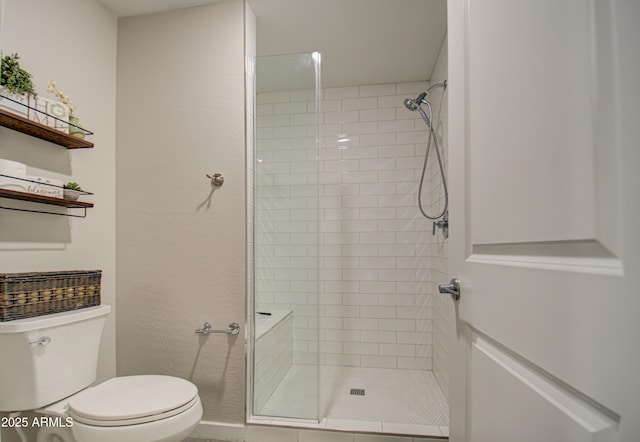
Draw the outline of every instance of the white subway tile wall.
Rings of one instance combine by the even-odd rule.
[[[449,347],[455,314],[454,305],[448,296],[435,296],[433,310],[433,372],[448,401],[449,381]],[[435,127],[438,141],[444,151],[445,166],[448,155],[448,103],[446,92],[441,89],[436,89],[432,97],[438,105],[438,123]],[[432,292],[437,293],[437,282],[446,282],[450,279],[448,267],[448,252],[447,243],[442,241],[442,235],[432,256],[431,268],[433,277]],[[447,80],[447,43],[445,42],[432,76],[433,84]],[[436,165],[432,162],[429,172],[431,177],[435,176],[433,182],[434,190],[431,194],[431,204],[440,207],[442,195],[441,184],[437,179]],[[448,167],[444,167],[447,175]],[[432,205],[432,210],[436,209]]]
[[[315,95],[314,91],[287,91],[256,94],[255,169],[256,176],[255,201],[255,235],[254,240],[255,268],[255,309],[272,309],[293,311],[293,332],[292,363],[297,364],[317,364],[318,360],[318,227],[318,208],[319,204],[316,113]]]
[[[293,319],[290,313],[278,321],[273,320],[274,324],[267,324],[267,328],[260,335],[256,334],[256,341],[254,345],[254,355],[255,367],[253,372],[254,386],[254,397],[253,412],[259,414],[262,409],[291,367],[293,347],[292,336]],[[270,321],[271,317],[266,318]]]
[[[312,363],[316,360],[307,353],[318,350],[313,331],[315,327],[314,294],[318,282],[320,291],[320,364],[415,369],[433,369],[433,319],[434,291],[447,269],[440,238],[431,235],[431,222],[422,218],[417,209],[417,191],[428,138],[426,126],[417,113],[405,109],[403,99],[417,95],[428,87],[427,82],[340,87],[323,90],[320,117],[322,138],[319,153],[319,201],[315,200],[316,160],[313,91],[298,91],[258,94],[257,103],[256,276],[256,301],[277,308],[290,308],[294,313],[294,363]],[[423,199],[425,206],[436,210],[443,201],[433,198],[440,190],[432,149]],[[320,276],[314,270],[318,227]],[[437,264],[438,274],[434,280],[431,266]],[[439,111],[439,102],[434,104],[434,112]],[[443,125],[437,126],[441,137]]]

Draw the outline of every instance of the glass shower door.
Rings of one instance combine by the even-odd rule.
[[[253,417],[281,417],[317,420],[319,416],[319,253],[318,247],[319,227],[319,174],[318,169],[320,74],[320,53],[256,57],[254,66],[253,153],[253,273],[250,320],[253,320],[251,394]]]

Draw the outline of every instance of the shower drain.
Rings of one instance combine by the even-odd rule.
[[[352,395],[356,395],[363,396],[365,395],[365,390],[363,389],[353,388],[350,390],[350,394]]]

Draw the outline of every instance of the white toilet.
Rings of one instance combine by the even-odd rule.
[[[0,412],[35,410],[53,418],[38,430],[37,442],[111,442],[116,441],[139,442],[178,442],[187,437],[197,426],[202,416],[202,405],[195,385],[186,380],[169,376],[149,375],[116,377],[97,385],[87,388],[95,381],[100,338],[105,320],[111,309],[107,304],[74,311],[0,323],[0,347],[5,356],[0,371]]]

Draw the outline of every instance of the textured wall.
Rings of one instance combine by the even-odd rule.
[[[201,337],[193,332],[205,320],[222,329],[234,320],[244,327],[246,270],[244,103],[244,13],[242,0],[235,0],[206,6],[120,20],[118,37],[117,154],[117,230],[118,298],[119,302],[117,364],[118,375],[145,373],[168,374],[190,379],[198,386],[205,410],[204,420],[226,422],[244,422],[245,374],[244,329],[237,336],[215,335]],[[225,185],[214,191],[205,175],[220,171],[225,177]]]
[[[87,139],[95,143],[95,149],[71,150],[0,127],[0,158],[26,163],[28,174],[79,182],[85,189],[95,193],[92,200],[96,207],[88,210],[86,219],[0,210],[0,272],[15,272],[92,269],[102,269],[102,301],[114,308],[107,321],[102,337],[98,369],[98,381],[115,376],[115,75],[117,19],[95,0],[60,0],[52,3],[35,0],[4,0],[4,9],[0,29],[3,54],[17,52],[21,57],[21,66],[31,72],[39,95],[53,99],[46,91],[48,81],[53,80],[70,96],[83,125],[96,133]],[[16,432],[3,427],[1,437],[4,442],[19,441]],[[3,205],[34,209],[34,204],[2,200]],[[33,429],[26,428],[28,440],[35,440]],[[39,209],[60,210],[49,206],[40,206]],[[11,358],[0,349],[0,358]]]
[[[85,189],[96,194],[91,198],[96,207],[88,210],[86,219],[0,210],[0,272],[15,272],[92,269],[102,269],[102,300],[115,308],[115,74],[117,20],[101,4],[93,0],[62,0],[54,2],[31,0],[5,0],[2,27],[2,50],[4,54],[18,52],[22,66],[32,74],[37,90],[41,96],[56,99],[46,91],[48,81],[53,80],[69,95],[83,126],[96,133],[86,139],[96,144],[94,149],[69,150],[0,126],[0,157],[27,164],[27,174],[58,178],[64,181],[77,181]],[[101,380],[115,375],[115,310],[109,317],[103,335],[98,375]],[[58,210],[52,206],[44,206],[27,203],[15,203],[26,209]],[[3,204],[15,204],[3,200]]]

